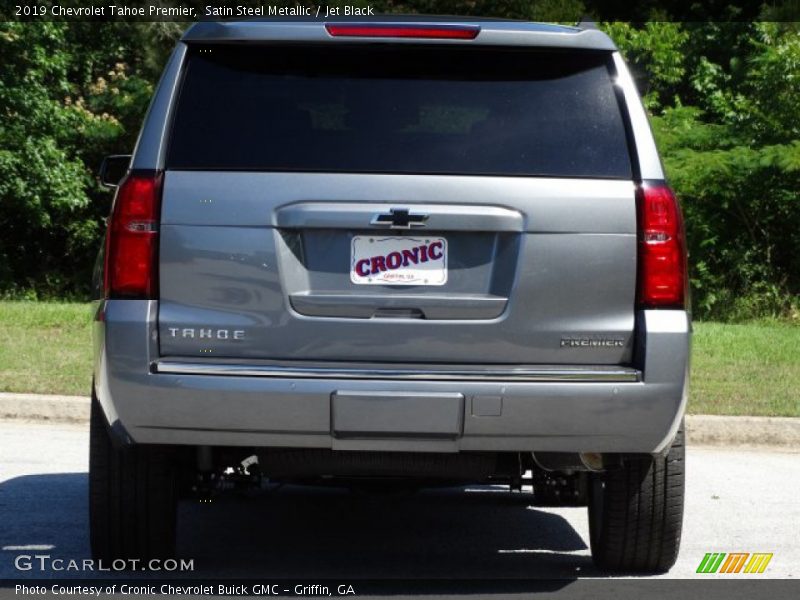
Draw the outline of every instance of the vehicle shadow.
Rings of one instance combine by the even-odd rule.
[[[179,511],[179,555],[194,562],[194,572],[169,575],[188,578],[379,579],[495,580],[567,579],[596,574],[583,539],[563,516],[529,506],[530,496],[485,486],[434,489],[411,494],[360,494],[343,489],[286,485],[248,493],[230,493],[214,497],[211,502],[182,501]],[[87,573],[18,571],[13,566],[17,554],[49,554],[52,558],[79,559],[89,558],[86,473],[21,476],[0,484],[0,578],[87,577]]]
[[[573,577],[591,568],[590,558],[573,553],[587,549],[583,540],[564,517],[528,507],[529,496],[498,491],[487,487],[451,488],[419,492],[415,494],[357,494],[346,490],[289,486],[253,497],[222,496],[209,503],[188,503],[182,507],[180,550],[184,556],[195,557],[199,568],[237,576],[257,574],[276,577],[437,578],[498,578]]]

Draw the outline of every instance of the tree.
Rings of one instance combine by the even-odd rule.
[[[108,212],[108,196],[99,192],[94,176],[102,156],[120,147],[131,148],[152,90],[152,75],[143,66],[144,59],[132,50],[141,39],[144,27],[130,24],[112,25],[105,24],[40,22],[34,23],[4,22],[0,24],[0,55],[5,56],[0,76],[0,200],[4,209],[0,213],[0,291],[37,296],[85,294],[89,287],[91,266],[103,228],[102,217]]]
[[[797,22],[752,22],[760,8],[751,3],[733,4],[719,0],[671,3],[667,14],[664,2],[602,2],[598,0],[382,0],[370,3],[378,12],[443,13],[575,22],[581,15],[617,16],[625,9],[635,21],[601,23],[629,61],[648,108],[669,177],[683,203],[687,226],[695,313],[702,317],[731,318],[800,313],[800,264],[796,248],[800,247],[800,93],[800,35]],[[131,151],[150,97],[167,56],[184,26],[178,23],[0,22],[0,116],[0,280],[0,295],[86,297],[94,255],[102,237],[111,195],[99,188],[95,176],[103,155]],[[760,14],[787,16],[773,7]]]
[[[795,91],[800,77],[800,40],[795,23],[674,23],[650,22],[638,28],[626,23],[612,23],[605,26],[638,73],[638,78],[647,104],[668,175],[682,202],[687,226],[695,313],[706,318],[742,318],[796,314],[800,289],[800,263],[794,250],[800,242],[800,192],[800,99]]]

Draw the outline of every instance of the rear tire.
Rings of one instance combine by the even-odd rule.
[[[93,395],[91,409],[90,432],[89,495],[90,539],[93,558],[107,563],[116,559],[137,559],[145,561],[155,558],[163,559],[175,556],[177,501],[173,453],[166,447],[143,445],[120,447],[114,443],[97,399]]]
[[[590,485],[589,506],[589,525],[592,556],[595,565],[604,570],[632,572],[665,572],[674,565],[679,551],[683,518],[685,485],[685,464],[684,429],[682,424],[667,455],[663,457],[645,457],[626,460],[620,468],[593,475]]]

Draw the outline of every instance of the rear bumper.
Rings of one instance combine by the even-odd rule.
[[[137,443],[327,448],[349,450],[453,452],[478,451],[660,452],[670,443],[685,409],[691,325],[684,311],[644,311],[637,319],[640,343],[635,368],[579,367],[552,367],[466,371],[396,369],[392,370],[304,368],[251,364],[245,365],[213,360],[179,361],[158,358],[156,316],[156,301],[108,301],[99,305],[95,329],[95,391],[113,429]]]

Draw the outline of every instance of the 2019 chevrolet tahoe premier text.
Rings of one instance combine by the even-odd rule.
[[[538,505],[588,505],[592,554],[597,565],[608,570],[664,571],[675,562],[680,542],[684,489],[682,416],[685,408],[690,338],[685,247],[679,206],[665,179],[648,122],[629,72],[611,40],[598,30],[504,21],[387,18],[362,22],[277,21],[201,22],[190,27],[171,56],[151,104],[127,172],[116,192],[98,274],[90,470],[91,542],[96,558],[165,557],[175,551],[177,499],[189,488],[213,484],[214,474],[279,481],[406,482],[416,485],[487,482],[532,489]]]

